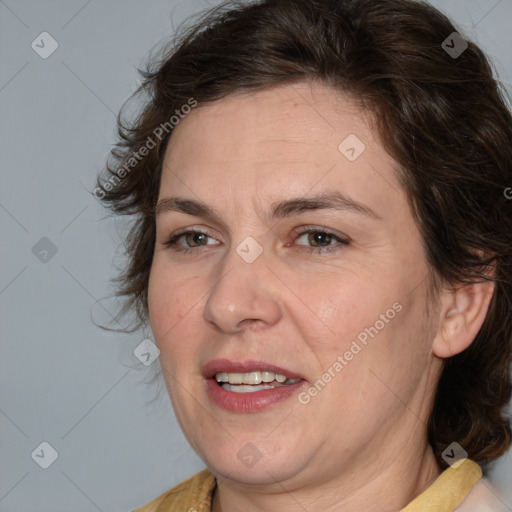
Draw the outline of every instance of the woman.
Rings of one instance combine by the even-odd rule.
[[[266,0],[215,9],[201,20],[147,72],[140,92],[147,95],[141,113],[130,126],[119,125],[120,141],[94,193],[116,213],[135,215],[135,225],[128,239],[129,266],[121,279],[126,311],[135,307],[141,324],[149,321],[159,350],[163,376],[180,426],[207,468],[137,511],[401,511],[508,510],[481,476],[491,462],[509,449],[511,430],[503,409],[509,400],[512,327],[512,205],[504,193],[512,181],[512,122],[500,89],[482,52],[430,5],[410,0]]]

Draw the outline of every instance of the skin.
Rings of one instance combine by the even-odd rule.
[[[165,210],[156,216],[157,237],[149,284],[150,321],[160,355],[163,374],[176,415],[186,437],[219,482],[211,510],[218,511],[392,511],[399,510],[429,486],[441,472],[426,439],[426,425],[443,359],[468,347],[483,322],[492,293],[491,283],[441,291],[436,307],[427,315],[428,268],[419,232],[395,174],[395,162],[384,150],[368,117],[348,99],[323,84],[299,83],[230,96],[209,105],[196,107],[174,130],[165,154],[159,199],[176,196],[205,202],[217,213],[218,219]],[[208,398],[201,369],[206,362],[216,358],[265,360],[303,375],[307,391],[350,347],[353,340],[397,303],[403,307],[322,390],[305,405],[294,397],[256,413],[233,413],[220,408]],[[316,209],[273,220],[267,217],[275,201],[338,191],[371,208],[378,219],[350,210]],[[349,161],[337,147],[350,134],[355,134],[367,147],[355,161]],[[264,251],[251,263],[245,262],[235,250],[247,237],[253,237]],[[250,468],[236,456],[248,442],[255,446],[262,458]],[[181,237],[177,246],[165,246],[168,237],[184,228],[204,230],[209,237]],[[319,240],[296,231],[306,226],[350,240],[347,246],[326,235]],[[329,245],[331,252],[315,253],[313,249]],[[175,248],[190,248],[187,254]]]

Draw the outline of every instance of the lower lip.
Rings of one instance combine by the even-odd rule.
[[[294,384],[247,393],[237,393],[226,390],[220,386],[214,378],[211,378],[206,381],[208,394],[211,400],[220,407],[229,411],[234,412],[248,413],[261,411],[279,402],[289,399],[301,388],[307,383],[303,379]]]

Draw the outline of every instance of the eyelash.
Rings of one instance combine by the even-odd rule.
[[[329,231],[309,226],[297,232],[294,241],[306,234],[317,233],[330,236],[334,240],[339,243],[336,245],[331,245],[320,247],[311,247],[301,246],[302,250],[308,250],[310,255],[315,254],[325,254],[340,249],[340,246],[346,246],[350,243],[349,239],[340,237]],[[163,245],[170,248],[174,251],[184,254],[195,252],[202,247],[208,247],[208,245],[204,246],[198,246],[195,248],[186,248],[182,247],[177,244],[178,240],[182,237],[189,234],[201,234],[211,238],[207,232],[199,230],[188,230],[184,231],[178,232],[169,237],[167,241],[163,242]]]

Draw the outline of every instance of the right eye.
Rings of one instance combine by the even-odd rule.
[[[172,250],[186,253],[194,250],[194,248],[210,245],[216,245],[208,242],[208,238],[214,239],[205,232],[197,230],[190,230],[180,231],[171,235],[163,244],[163,245],[172,249]],[[185,245],[179,242],[183,239],[185,243]]]

